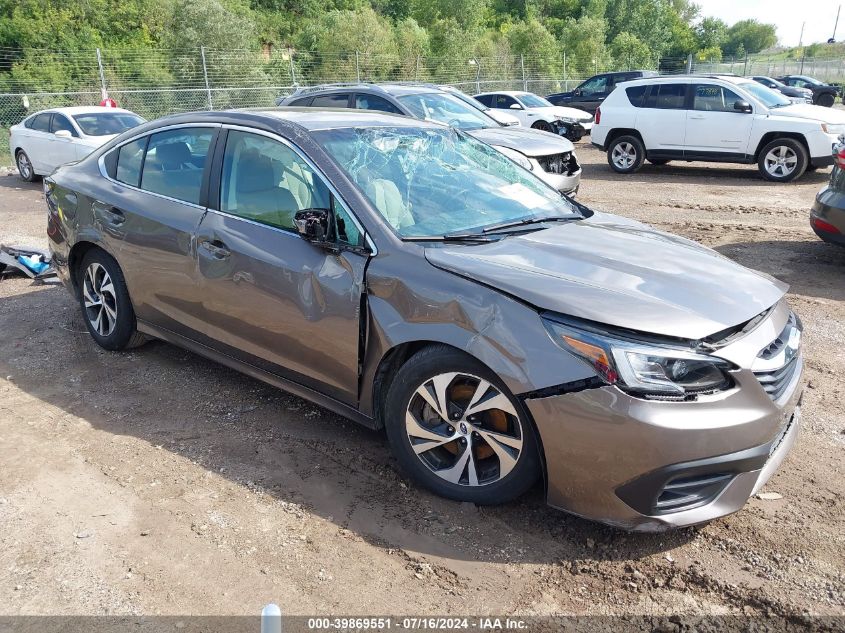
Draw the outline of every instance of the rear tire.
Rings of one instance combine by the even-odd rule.
[[[37,178],[30,159],[24,150],[18,150],[15,156],[17,166],[20,177],[27,182],[34,182]]]
[[[458,501],[485,505],[505,503],[525,493],[537,480],[541,472],[539,446],[531,419],[522,403],[515,398],[497,376],[477,360],[453,348],[438,345],[423,349],[408,360],[398,371],[388,391],[384,409],[387,435],[394,455],[403,471],[418,484],[441,496]]]
[[[629,135],[625,135],[615,138],[609,145],[607,151],[607,157],[608,163],[612,169],[618,173],[628,174],[638,171],[641,167],[645,158],[645,149],[639,138]]]
[[[826,93],[819,96],[817,100],[817,105],[824,107],[832,107],[835,102],[835,98],[833,94]]]
[[[77,273],[78,296],[84,321],[89,332],[96,343],[105,349],[113,351],[135,347],[146,341],[146,336],[136,331],[136,318],[121,269],[115,260],[106,252],[97,247],[88,251],[83,258]]]
[[[770,142],[760,151],[758,159],[758,168],[761,174],[765,179],[775,182],[789,182],[798,178],[805,172],[809,163],[808,152],[802,143],[792,138],[780,138]]]

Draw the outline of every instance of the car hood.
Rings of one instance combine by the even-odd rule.
[[[785,294],[788,286],[764,274],[743,267],[709,249],[689,240],[654,230],[642,224],[605,214],[596,214],[589,218],[522,235],[515,235],[490,244],[427,248],[425,257],[433,265],[503,291],[539,308],[622,328],[687,339],[699,339],[745,322],[772,306]]]
[[[810,119],[826,123],[837,124],[845,124],[845,111],[804,103],[806,104],[797,104],[771,109],[770,112],[772,116],[783,116]]]
[[[485,128],[469,131],[470,135],[488,144],[502,146],[519,152],[530,157],[543,156],[574,151],[574,147],[570,140],[545,132],[528,128],[515,127],[501,128]]]
[[[568,118],[572,118],[578,121],[588,121],[592,119],[591,115],[583,110],[561,106],[549,106],[545,107],[540,107],[532,108],[528,111],[549,117],[559,116]]]

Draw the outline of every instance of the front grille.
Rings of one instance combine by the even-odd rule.
[[[799,365],[799,356],[795,354],[790,361],[778,369],[770,371],[753,372],[765,391],[774,400],[778,400],[784,393],[789,385],[792,378]]]
[[[795,373],[800,367],[800,355],[799,350],[802,325],[795,313],[790,313],[786,324],[778,336],[768,345],[759,352],[753,370],[754,374],[767,394],[775,401],[784,395],[793,378]]]
[[[538,157],[537,159],[544,172],[555,174],[565,174],[569,175],[578,170],[578,164],[574,156],[571,152]]]
[[[708,502],[717,496],[724,488],[734,475],[730,473],[713,473],[696,476],[679,478],[672,480],[666,484],[658,498],[654,508],[657,513],[676,512],[698,506]]]
[[[759,353],[758,357],[766,360],[770,360],[779,354],[789,342],[789,337],[793,327],[798,325],[797,316],[791,312],[789,318],[785,326],[777,338]]]

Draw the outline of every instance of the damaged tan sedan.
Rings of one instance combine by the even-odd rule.
[[[382,113],[285,109],[181,114],[134,128],[75,165],[62,167],[45,181],[51,251],[61,279],[76,296],[93,340],[108,350],[126,349],[152,337],[170,341],[296,394],[375,429],[384,428],[399,464],[418,484],[451,499],[487,504],[511,501],[543,478],[551,506],[628,529],[649,530],[700,523],[738,511],[779,465],[798,435],[802,370],[801,323],[784,301],[785,286],[696,244],[625,219],[593,211],[564,197],[501,153],[454,128]]]

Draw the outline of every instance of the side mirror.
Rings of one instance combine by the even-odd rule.
[[[72,138],[72,135],[70,131],[66,130],[56,130],[58,131],[54,132],[54,136],[58,138],[68,139]]]
[[[579,88],[575,88],[572,93],[574,97],[575,96],[581,96],[582,94],[582,90]]]
[[[744,113],[752,113],[752,106],[748,102],[743,100],[739,100],[734,103],[734,110]]]
[[[330,210],[321,208],[310,208],[296,212],[294,219],[294,224],[299,235],[307,241],[316,244],[325,244],[329,229]]]
[[[522,110],[523,108],[520,104],[516,103],[509,105],[509,109],[514,110]]]

